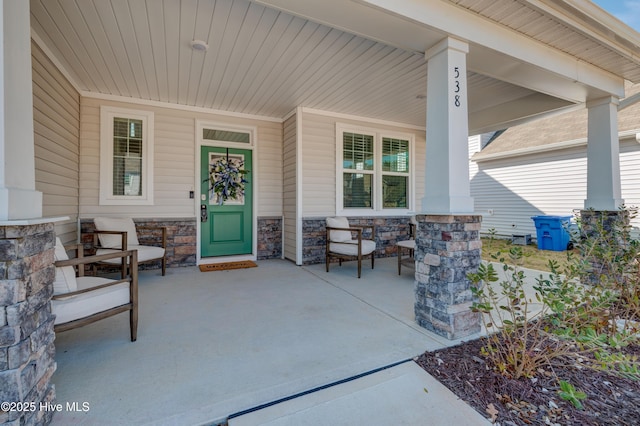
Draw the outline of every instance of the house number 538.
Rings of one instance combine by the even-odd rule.
[[[460,75],[459,67],[454,67],[454,104],[457,108],[461,106],[460,95],[459,96],[460,88],[460,83],[459,79]]]

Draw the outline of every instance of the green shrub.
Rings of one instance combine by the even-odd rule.
[[[501,280],[492,263],[482,264],[476,273],[468,275],[476,301],[471,309],[482,314],[485,327],[490,334],[482,353],[497,371],[510,378],[532,377],[543,367],[551,365],[552,361],[582,365],[630,378],[640,379],[640,362],[634,357],[625,355],[621,350],[627,345],[639,342],[640,329],[640,242],[632,237],[629,222],[637,210],[624,208],[617,214],[600,215],[589,212],[578,218],[578,228],[574,232],[574,245],[578,254],[567,252],[567,262],[560,268],[558,261],[549,261],[550,274],[538,276],[534,290],[535,301],[527,298],[525,290],[525,275],[521,268],[523,253],[521,248],[514,246],[507,253],[499,252],[491,256],[501,264],[506,278]],[[581,399],[567,387],[563,394],[575,405]],[[531,309],[534,302],[539,309]],[[593,356],[584,358],[589,352]]]

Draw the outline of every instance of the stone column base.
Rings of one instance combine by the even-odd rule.
[[[0,424],[21,425],[34,425],[49,424],[53,415],[53,411],[40,408],[54,402],[55,390],[50,381],[55,370],[54,321],[50,306],[55,274],[53,251],[55,235],[53,222],[35,225],[0,226],[0,402],[17,404],[13,410],[0,410]]]
[[[614,211],[605,211],[583,210],[580,213],[582,225],[582,236],[594,241],[602,247],[606,247],[605,251],[625,250],[624,246],[628,243],[630,221],[629,212],[624,210]],[[591,265],[591,272],[582,279],[591,285],[598,285],[603,275],[609,275],[614,273],[610,269],[610,264],[597,256],[592,255],[584,257]]]
[[[415,314],[418,325],[440,335],[452,340],[468,336],[481,331],[481,314],[470,311],[473,299],[467,274],[476,272],[481,260],[481,242],[479,233],[481,225],[481,215],[417,215],[418,222],[415,255],[416,264],[415,283]]]

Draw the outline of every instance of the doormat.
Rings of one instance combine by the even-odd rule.
[[[227,262],[211,264],[205,264],[199,265],[201,272],[219,271],[224,270],[240,269],[256,267],[258,266],[255,262],[251,261],[236,261],[234,262]]]

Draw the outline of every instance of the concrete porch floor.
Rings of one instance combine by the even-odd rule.
[[[435,350],[455,343],[420,328],[413,321],[413,270],[406,268],[398,276],[396,258],[376,260],[376,268],[372,271],[366,261],[361,279],[357,279],[355,261],[333,266],[328,274],[322,265],[300,267],[283,260],[260,261],[257,268],[202,273],[197,267],[169,269],[165,278],[156,271],[140,272],[140,307],[138,342],[129,342],[128,315],[122,314],[82,328],[58,334],[56,338],[57,371],[53,377],[58,403],[89,403],[87,412],[62,411],[55,414],[52,424],[215,424],[235,413],[417,356],[426,350]]]

